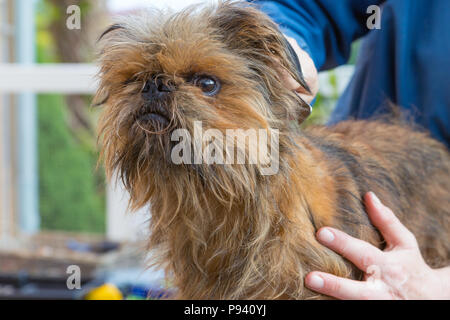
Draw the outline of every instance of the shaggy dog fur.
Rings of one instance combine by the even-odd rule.
[[[385,245],[383,240],[369,220],[361,197],[372,190],[417,237],[424,258],[433,267],[445,266],[450,260],[450,158],[447,148],[424,133],[401,124],[391,124],[381,121],[347,121],[332,127],[317,127],[301,130],[290,119],[303,119],[308,107],[298,96],[284,87],[276,70],[280,64],[302,84],[285,41],[277,26],[265,15],[248,4],[227,1],[212,5],[191,7],[179,13],[151,11],[119,21],[101,36],[100,85],[96,98],[97,103],[105,105],[100,121],[100,137],[104,162],[109,178],[117,171],[131,195],[131,206],[136,209],[151,204],[152,211],[150,248],[157,253],[157,265],[165,268],[177,290],[177,298],[200,299],[285,299],[324,298],[305,288],[304,277],[309,271],[317,270],[360,280],[363,274],[342,257],[318,243],[314,233],[323,226],[335,227],[381,248]],[[262,175],[260,164],[231,165],[174,164],[169,156],[173,143],[169,136],[174,129],[184,128],[192,132],[194,121],[202,121],[204,129],[279,129],[280,173],[270,176]],[[171,90],[163,99],[147,100],[142,93],[144,86],[155,78]],[[206,95],[192,79],[201,73],[221,82],[221,91],[215,96]],[[165,126],[144,116],[156,109],[168,119]]]

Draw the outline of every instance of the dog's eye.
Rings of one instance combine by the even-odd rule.
[[[195,85],[200,88],[205,95],[210,96],[215,96],[220,90],[221,86],[219,80],[211,76],[207,76],[204,75],[195,77],[194,81],[194,85]]]

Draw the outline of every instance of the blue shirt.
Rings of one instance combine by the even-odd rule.
[[[262,0],[257,3],[279,24],[284,33],[296,39],[300,46],[309,53],[319,71],[326,70],[346,63],[351,53],[351,45],[354,40],[364,38],[361,47],[354,75],[348,87],[341,97],[329,123],[334,123],[348,118],[365,119],[387,110],[387,101],[392,102],[410,111],[416,122],[430,131],[433,136],[450,146],[450,87],[449,83],[450,63],[450,0]],[[370,5],[378,5],[382,8],[381,29],[370,30],[367,26],[367,19],[373,14],[366,11]]]

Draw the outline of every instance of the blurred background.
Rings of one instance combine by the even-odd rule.
[[[91,106],[91,99],[96,87],[95,41],[116,15],[126,15],[148,6],[170,7],[176,10],[200,0],[0,0],[0,298],[43,298],[80,299],[93,292],[95,297],[139,299],[147,297],[157,298],[168,290],[161,271],[145,268],[152,255],[147,256],[145,246],[150,208],[134,213],[127,212],[128,196],[120,185],[106,185],[103,167],[97,167],[98,153],[96,135],[96,121],[99,111]],[[305,125],[324,123],[351,77],[358,47],[355,42],[353,55],[348,65],[320,75],[321,89],[315,104],[313,113]],[[72,265],[80,266],[81,275],[81,290],[69,290],[66,283],[69,276],[66,269]],[[68,19],[76,19],[77,11],[71,5],[78,5],[81,24],[73,29],[67,26]],[[106,283],[114,286],[101,286]]]

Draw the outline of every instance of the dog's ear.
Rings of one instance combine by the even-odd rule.
[[[114,31],[120,29],[125,29],[123,28],[125,27],[120,24],[114,24],[110,26],[100,35],[98,41],[101,41],[105,36]]]
[[[94,96],[92,104],[94,107],[103,105],[104,104],[108,101],[109,95],[108,86],[100,83],[99,88]],[[124,25],[118,24],[114,24],[110,26],[100,35],[96,43],[100,43],[107,40],[106,38],[115,31],[118,30],[125,29]],[[105,51],[103,43],[101,46],[100,44],[100,54],[99,52],[100,58],[104,53]]]
[[[279,72],[282,67],[304,88],[306,92],[311,92],[304,79],[301,66],[297,55],[286,38],[282,33],[277,25],[265,14],[254,5],[246,2],[237,1],[224,1],[217,9],[210,22],[220,38],[233,50],[238,54],[245,57],[247,61],[252,62],[250,67],[257,72],[262,79],[266,82],[275,79],[267,76],[273,72]],[[311,113],[311,106],[296,95],[296,99],[298,103],[294,110],[288,111],[288,117],[297,120],[301,124]],[[278,93],[280,89],[285,87],[281,77],[277,77],[280,81],[274,86],[270,88]]]
[[[309,92],[309,88],[304,79],[299,61],[295,52],[276,24],[265,14],[257,9],[255,5],[244,2],[226,1],[219,6],[212,19],[212,24],[219,33],[219,34],[232,49],[239,50],[241,55],[244,55],[253,61],[263,62],[267,66],[275,68],[278,63],[287,70],[295,80]]]

